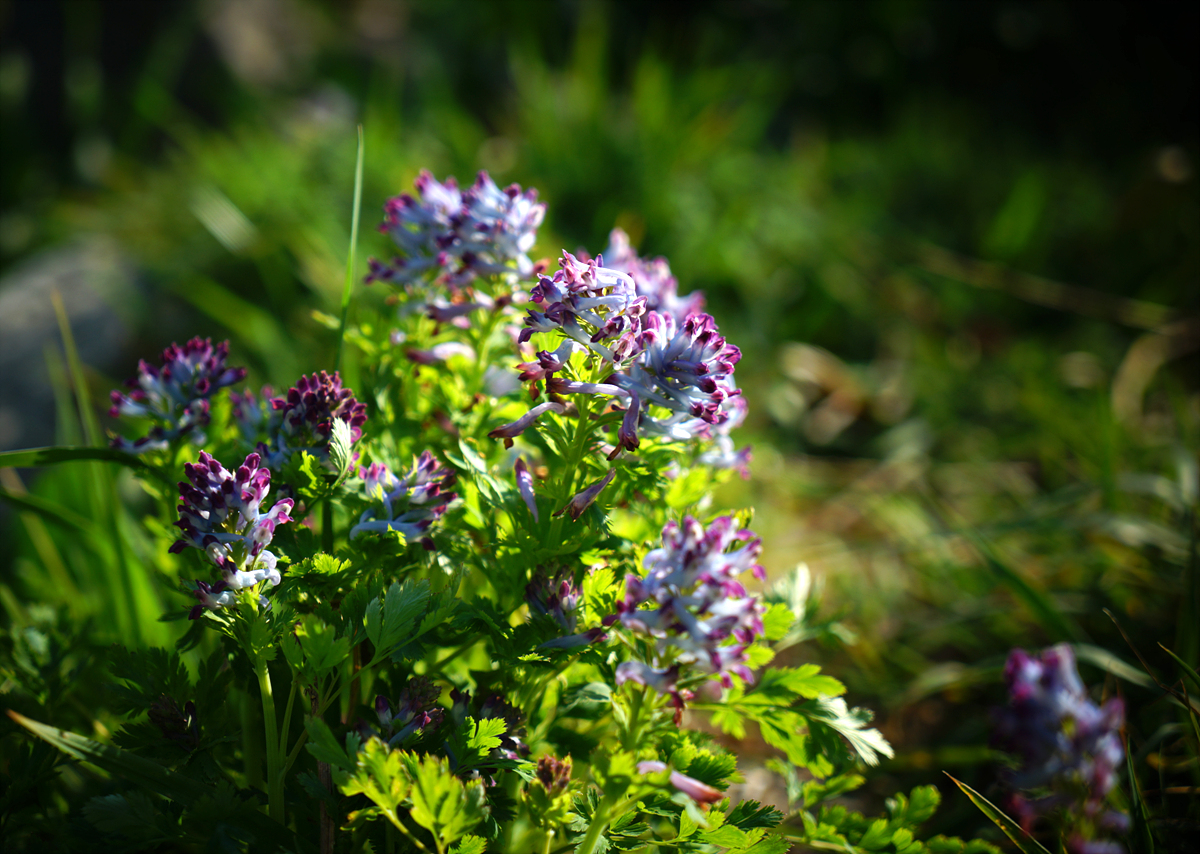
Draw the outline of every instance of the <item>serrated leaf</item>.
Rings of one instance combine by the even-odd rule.
[[[485,718],[477,721],[473,718],[467,717],[466,724],[468,733],[467,744],[468,748],[475,750],[482,756],[499,747],[501,743],[501,737],[507,730],[507,723],[501,718]]]
[[[415,762],[410,769],[412,787],[409,793],[412,803],[411,815],[414,821],[431,832],[440,842],[439,848],[443,848],[466,834],[482,821],[487,814],[484,786],[480,779],[465,784],[451,772],[445,758],[429,755]]]
[[[329,458],[336,474],[336,482],[341,483],[346,477],[353,461],[352,440],[351,426],[345,421],[339,418],[334,418],[331,423],[332,428],[329,443]]]
[[[870,712],[861,708],[850,709],[841,697],[818,697],[797,707],[798,711],[808,719],[811,727],[826,725],[843,737],[863,761],[869,765],[878,764],[880,754],[889,758],[894,755],[891,746],[877,729],[866,728],[872,717]]]
[[[427,580],[422,579],[414,582],[392,583],[382,602],[377,597],[367,605],[365,625],[368,637],[376,649],[376,658],[389,656],[393,648],[402,641],[408,640],[407,636],[412,634],[430,596],[430,588]]]
[[[788,606],[781,603],[772,603],[762,617],[765,637],[769,641],[779,640],[786,636],[796,620],[796,616]]]
[[[468,835],[461,838],[450,850],[450,854],[483,854],[486,850],[487,844],[486,840],[481,837],[472,835]]]
[[[1049,854],[1048,850],[1022,829],[1019,824],[968,785],[946,774],[988,818],[995,823],[1023,854]]]

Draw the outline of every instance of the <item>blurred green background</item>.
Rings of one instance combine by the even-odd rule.
[[[370,230],[385,198],[408,189],[420,168],[468,181],[477,169],[538,189],[550,206],[536,254],[602,249],[616,223],[646,255],[667,255],[684,291],[702,289],[724,334],[745,352],[737,373],[752,408],[741,441],[755,444],[754,478],[724,487],[721,504],[756,507],[767,567],[778,580],[802,561],[809,567],[812,638],[786,654],[822,663],[849,685],[854,702],[874,707],[899,753],[867,790],[878,796],[950,771],[984,788],[992,777],[985,710],[1000,699],[999,670],[1010,646],[1076,641],[1087,682],[1128,694],[1137,758],[1174,774],[1173,740],[1146,676],[1129,672],[1134,656],[1102,609],[1109,608],[1164,677],[1173,672],[1157,641],[1197,661],[1196,508],[1200,410],[1200,201],[1195,4],[1081,2],[490,2],[250,0],[199,2],[7,2],[0,3],[0,450],[82,440],[76,404],[98,400],[170,341],[198,335],[232,339],[233,361],[277,388],[332,362],[334,338],[312,313],[337,311],[349,230],[357,123],[365,127],[364,226],[358,256],[390,254],[386,239]],[[123,637],[105,603],[104,549],[62,539],[54,523],[3,509],[0,596],[10,631],[49,619],[34,603],[60,605],[101,643]],[[65,468],[44,474],[4,471],[4,489],[52,499],[88,516],[81,472]],[[72,394],[49,293],[61,293],[88,380]],[[953,798],[937,829],[967,834],[985,820]],[[140,572],[166,579],[171,564],[142,545]],[[145,614],[170,596],[147,582]],[[144,643],[170,640],[161,623],[141,630]],[[379,287],[355,297],[379,304]]]

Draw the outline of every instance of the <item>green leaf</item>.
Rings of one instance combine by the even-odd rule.
[[[393,648],[414,631],[417,621],[430,597],[429,581],[423,579],[418,581],[392,584],[381,603],[378,597],[369,603],[366,610],[366,629],[368,637],[376,648],[375,658],[383,658],[389,656]]]
[[[349,771],[355,768],[358,763],[356,757],[348,753],[337,740],[328,726],[324,721],[318,718],[311,718],[304,723],[309,738],[306,748],[319,762],[324,762],[332,766]]]
[[[1023,854],[1050,854],[1048,850],[1022,829],[1019,824],[1005,814],[972,788],[960,781],[946,774],[988,818],[996,824]]]
[[[0,467],[25,467],[51,465],[63,462],[86,460],[99,460],[117,463],[153,477],[172,489],[176,488],[176,480],[160,468],[151,465],[139,457],[113,448],[91,447],[53,446],[0,452]]]
[[[786,636],[796,619],[795,613],[789,607],[781,603],[772,603],[763,617],[763,624],[765,637],[769,641],[779,640]]]
[[[865,764],[874,765],[878,763],[880,754],[889,758],[894,755],[891,747],[878,730],[865,728],[873,716],[869,711],[861,708],[850,709],[842,697],[818,697],[798,707],[798,711],[808,719],[811,727],[828,726],[846,739]]]
[[[472,835],[468,835],[461,838],[450,850],[450,854],[483,854],[486,850],[487,844],[486,840],[481,837]]]
[[[25,493],[17,493],[0,487],[0,499],[20,509],[33,512],[50,521],[75,530],[86,537],[98,537],[96,526],[88,519],[54,502],[33,494]]]
[[[476,751],[482,756],[501,745],[501,737],[507,730],[507,724],[503,719],[495,718],[485,718],[478,721],[468,716],[466,723],[468,730],[467,747]]]
[[[10,709],[7,713],[11,719],[31,732],[76,759],[87,761],[159,794],[186,805],[210,793],[207,786],[186,776],[173,772],[156,762],[100,742],[29,719]]]
[[[466,784],[452,773],[445,758],[428,755],[414,763],[410,795],[412,802],[411,816],[418,824],[427,829],[439,840],[439,848],[444,848],[470,831],[487,816],[485,791],[481,780],[474,780]]]
[[[387,745],[378,738],[368,740],[356,757],[357,761],[352,773],[338,783],[341,793],[350,796],[362,793],[375,804],[380,814],[384,815],[398,828],[406,830],[397,813],[397,809],[409,794],[410,782],[405,762],[406,754],[402,751],[389,749]]]
[[[329,444],[329,456],[337,476],[336,483],[340,483],[345,479],[353,461],[351,426],[339,418],[334,418],[332,422],[332,429]]]

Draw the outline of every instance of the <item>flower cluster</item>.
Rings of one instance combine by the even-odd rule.
[[[620,360],[632,352],[633,336],[638,327],[638,319],[645,310],[646,299],[637,295],[633,280],[625,273],[604,267],[602,258],[583,261],[565,250],[558,270],[553,277],[541,276],[538,283],[530,292],[530,298],[539,308],[530,308],[519,338],[520,344],[526,341],[536,332],[561,331],[568,339],[612,361]]]
[[[110,414],[114,418],[122,415],[148,418],[154,423],[148,434],[136,440],[119,437],[112,442],[114,448],[135,453],[165,449],[173,441],[185,436],[196,444],[204,440],[202,428],[209,423],[209,398],[218,390],[242,380],[246,374],[246,368],[225,366],[229,342],[213,345],[211,340],[195,337],[182,346],[173,343],[162,352],[162,367],[156,367],[143,360],[139,360],[137,376],[125,381],[130,392],[112,391]]]
[[[400,747],[419,738],[424,731],[436,729],[442,723],[445,709],[436,704],[442,690],[425,676],[413,676],[402,690],[394,709],[385,696],[380,695],[375,698],[374,706],[379,726],[378,732],[366,726],[360,726],[360,733],[365,737],[378,734],[390,747]]]
[[[733,371],[742,354],[720,335],[712,317],[706,314],[692,314],[680,323],[670,314],[651,312],[644,317],[637,337],[638,353],[624,372],[614,374],[608,381],[626,392],[631,400],[618,435],[621,446],[631,450],[638,448],[640,433],[680,440],[711,437],[730,422],[744,416],[737,401],[742,392],[734,385]],[[661,418],[652,414],[651,405],[667,410],[670,414]]]
[[[1039,816],[1065,808],[1072,827],[1066,835],[1069,849],[1078,854],[1105,854],[1123,849],[1115,843],[1093,838],[1098,830],[1124,830],[1129,825],[1126,815],[1104,809],[1106,798],[1115,785],[1118,767],[1124,760],[1124,748],[1119,734],[1124,722],[1123,702],[1116,697],[1099,706],[1091,701],[1078,674],[1072,649],[1064,644],[1046,649],[1035,657],[1020,649],[1013,650],[1005,667],[1005,678],[1009,692],[1009,704],[995,713],[995,743],[1020,757],[1021,765],[1010,777],[1014,788],[1049,790],[1046,796],[1029,799],[1018,795],[1012,803],[1027,830]]]
[[[532,616],[554,626],[561,636],[542,644],[539,648],[571,648],[605,640],[607,636],[602,628],[596,628],[580,633],[576,632],[582,601],[582,592],[574,581],[570,570],[563,569],[552,577],[543,570],[538,570],[526,588],[526,600]]]
[[[737,520],[727,516],[716,519],[706,528],[689,516],[680,525],[670,521],[663,530],[662,547],[649,552],[644,559],[646,577],[626,576],[626,598],[618,607],[618,618],[625,628],[656,638],[659,663],[666,661],[673,650],[676,654],[670,667],[655,667],[640,661],[628,661],[618,666],[618,683],[630,680],[651,686],[670,697],[679,711],[685,698],[677,683],[683,666],[718,675],[725,686],[732,685],[731,673],[748,682],[752,680],[745,648],[763,633],[762,615],[765,609],[758,598],[749,596],[737,576],[749,569],[758,579],[764,577],[763,568],[754,562],[761,551],[761,540],[749,531],[739,530]]]
[[[703,292],[694,292],[682,298],[678,295],[678,282],[671,272],[667,260],[661,256],[653,259],[641,259],[632,247],[628,236],[622,229],[616,228],[610,233],[609,244],[602,254],[609,268],[626,273],[634,282],[637,295],[646,298],[646,309],[671,315],[678,321],[682,321],[692,314],[699,312],[704,306]]]
[[[537,190],[523,191],[516,183],[501,190],[484,171],[479,173],[474,184],[463,192],[452,177],[441,184],[426,170],[414,182],[418,197],[406,193],[389,200],[385,206],[385,221],[378,227],[395,241],[403,254],[389,264],[370,258],[367,282],[379,280],[401,285],[432,277],[455,289],[471,284],[477,276],[516,275],[527,278],[534,270],[528,254],[536,241],[536,233],[545,216],[545,205],[537,202]]]
[[[565,251],[554,278],[543,276],[529,295],[536,307],[529,309],[518,343],[526,344],[535,332],[558,332],[564,337],[554,350],[542,350],[518,365],[522,382],[530,382],[535,398],[543,381],[549,395],[592,394],[616,400],[625,413],[610,459],[624,450],[637,450],[642,434],[674,441],[704,440],[713,444],[699,459],[715,468],[735,468],[747,477],[750,449],[735,450],[729,433],[743,422],[747,408],[732,375],[742,353],[719,334],[712,316],[701,313],[702,295],[680,299],[665,259],[642,260],[633,252],[624,233],[615,229],[611,238],[616,266],[606,267],[603,256],[585,261]],[[590,350],[612,365],[613,371],[603,382],[581,382],[563,375],[573,355]],[[490,435],[508,440],[518,435],[558,400],[532,408],[523,418],[494,430]]]
[[[283,396],[270,399],[271,412],[267,415],[264,425],[268,436],[267,441],[259,446],[260,453],[274,466],[283,465],[294,452],[306,451],[323,460],[329,457],[329,444],[335,420],[341,420],[349,426],[351,443],[357,442],[362,436],[362,426],[367,420],[366,405],[356,400],[352,391],[343,387],[339,373],[322,372],[310,376],[305,375]],[[236,399],[236,415],[244,425],[257,415],[251,396],[248,391],[245,397]]]
[[[271,472],[260,466],[260,455],[251,453],[235,472],[230,472],[204,451],[197,462],[184,465],[188,482],[180,482],[180,517],[176,524],[183,534],[171,547],[171,552],[178,553],[190,546],[203,550],[221,572],[221,580],[212,585],[199,580],[193,592],[198,601],[190,616],[196,620],[204,608],[217,609],[233,604],[236,591],[266,582],[276,587],[280,582],[276,556],[265,548],[272,540],[276,526],[291,522],[292,498],[278,500],[268,512],[260,512],[269,491]]]
[[[447,491],[455,482],[455,473],[441,465],[428,450],[414,461],[413,468],[399,478],[380,462],[359,469],[359,477],[363,481],[366,497],[374,504],[363,512],[358,523],[349,531],[352,539],[362,533],[372,531],[399,531],[409,540],[420,539],[427,548],[432,548],[432,542],[424,534],[434,521],[444,513],[457,494]]]

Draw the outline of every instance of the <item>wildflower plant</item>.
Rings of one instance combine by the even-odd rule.
[[[772,667],[775,643],[795,636],[804,611],[769,590],[758,558],[772,547],[752,532],[750,510],[711,514],[711,489],[750,461],[731,436],[749,409],[733,376],[741,351],[722,336],[698,295],[680,297],[666,260],[642,261],[618,231],[607,256],[562,253],[556,272],[531,258],[545,209],[533,190],[501,189],[484,173],[466,190],[422,172],[414,193],[387,202],[383,227],[401,253],[389,262],[371,261],[367,290],[341,339],[354,350],[356,386],[316,364],[280,396],[229,388],[243,373],[223,366],[227,348],[197,341],[167,351],[162,369],[139,367],[138,393],[121,398],[118,415],[142,407],[157,420],[146,445],[179,443],[155,465],[180,467],[179,504],[148,523],[147,534],[179,528],[166,565],[179,582],[175,618],[188,627],[176,650],[121,651],[109,664],[128,702],[126,723],[110,746],[17,716],[31,732],[134,785],[92,801],[85,814],[111,846],[217,847],[261,851],[579,852],[654,849],[782,854],[795,843],[860,852],[894,841],[898,851],[984,851],[984,843],[916,842],[913,831],[937,806],[936,789],[918,789],[887,817],[872,821],[825,801],[862,783],[857,771],[892,753],[867,711],[847,705],[844,685],[812,664]],[[753,726],[780,755],[776,768],[788,782],[810,779],[786,811],[728,797],[738,774],[737,744]],[[198,457],[179,462],[184,443],[202,442]]]

